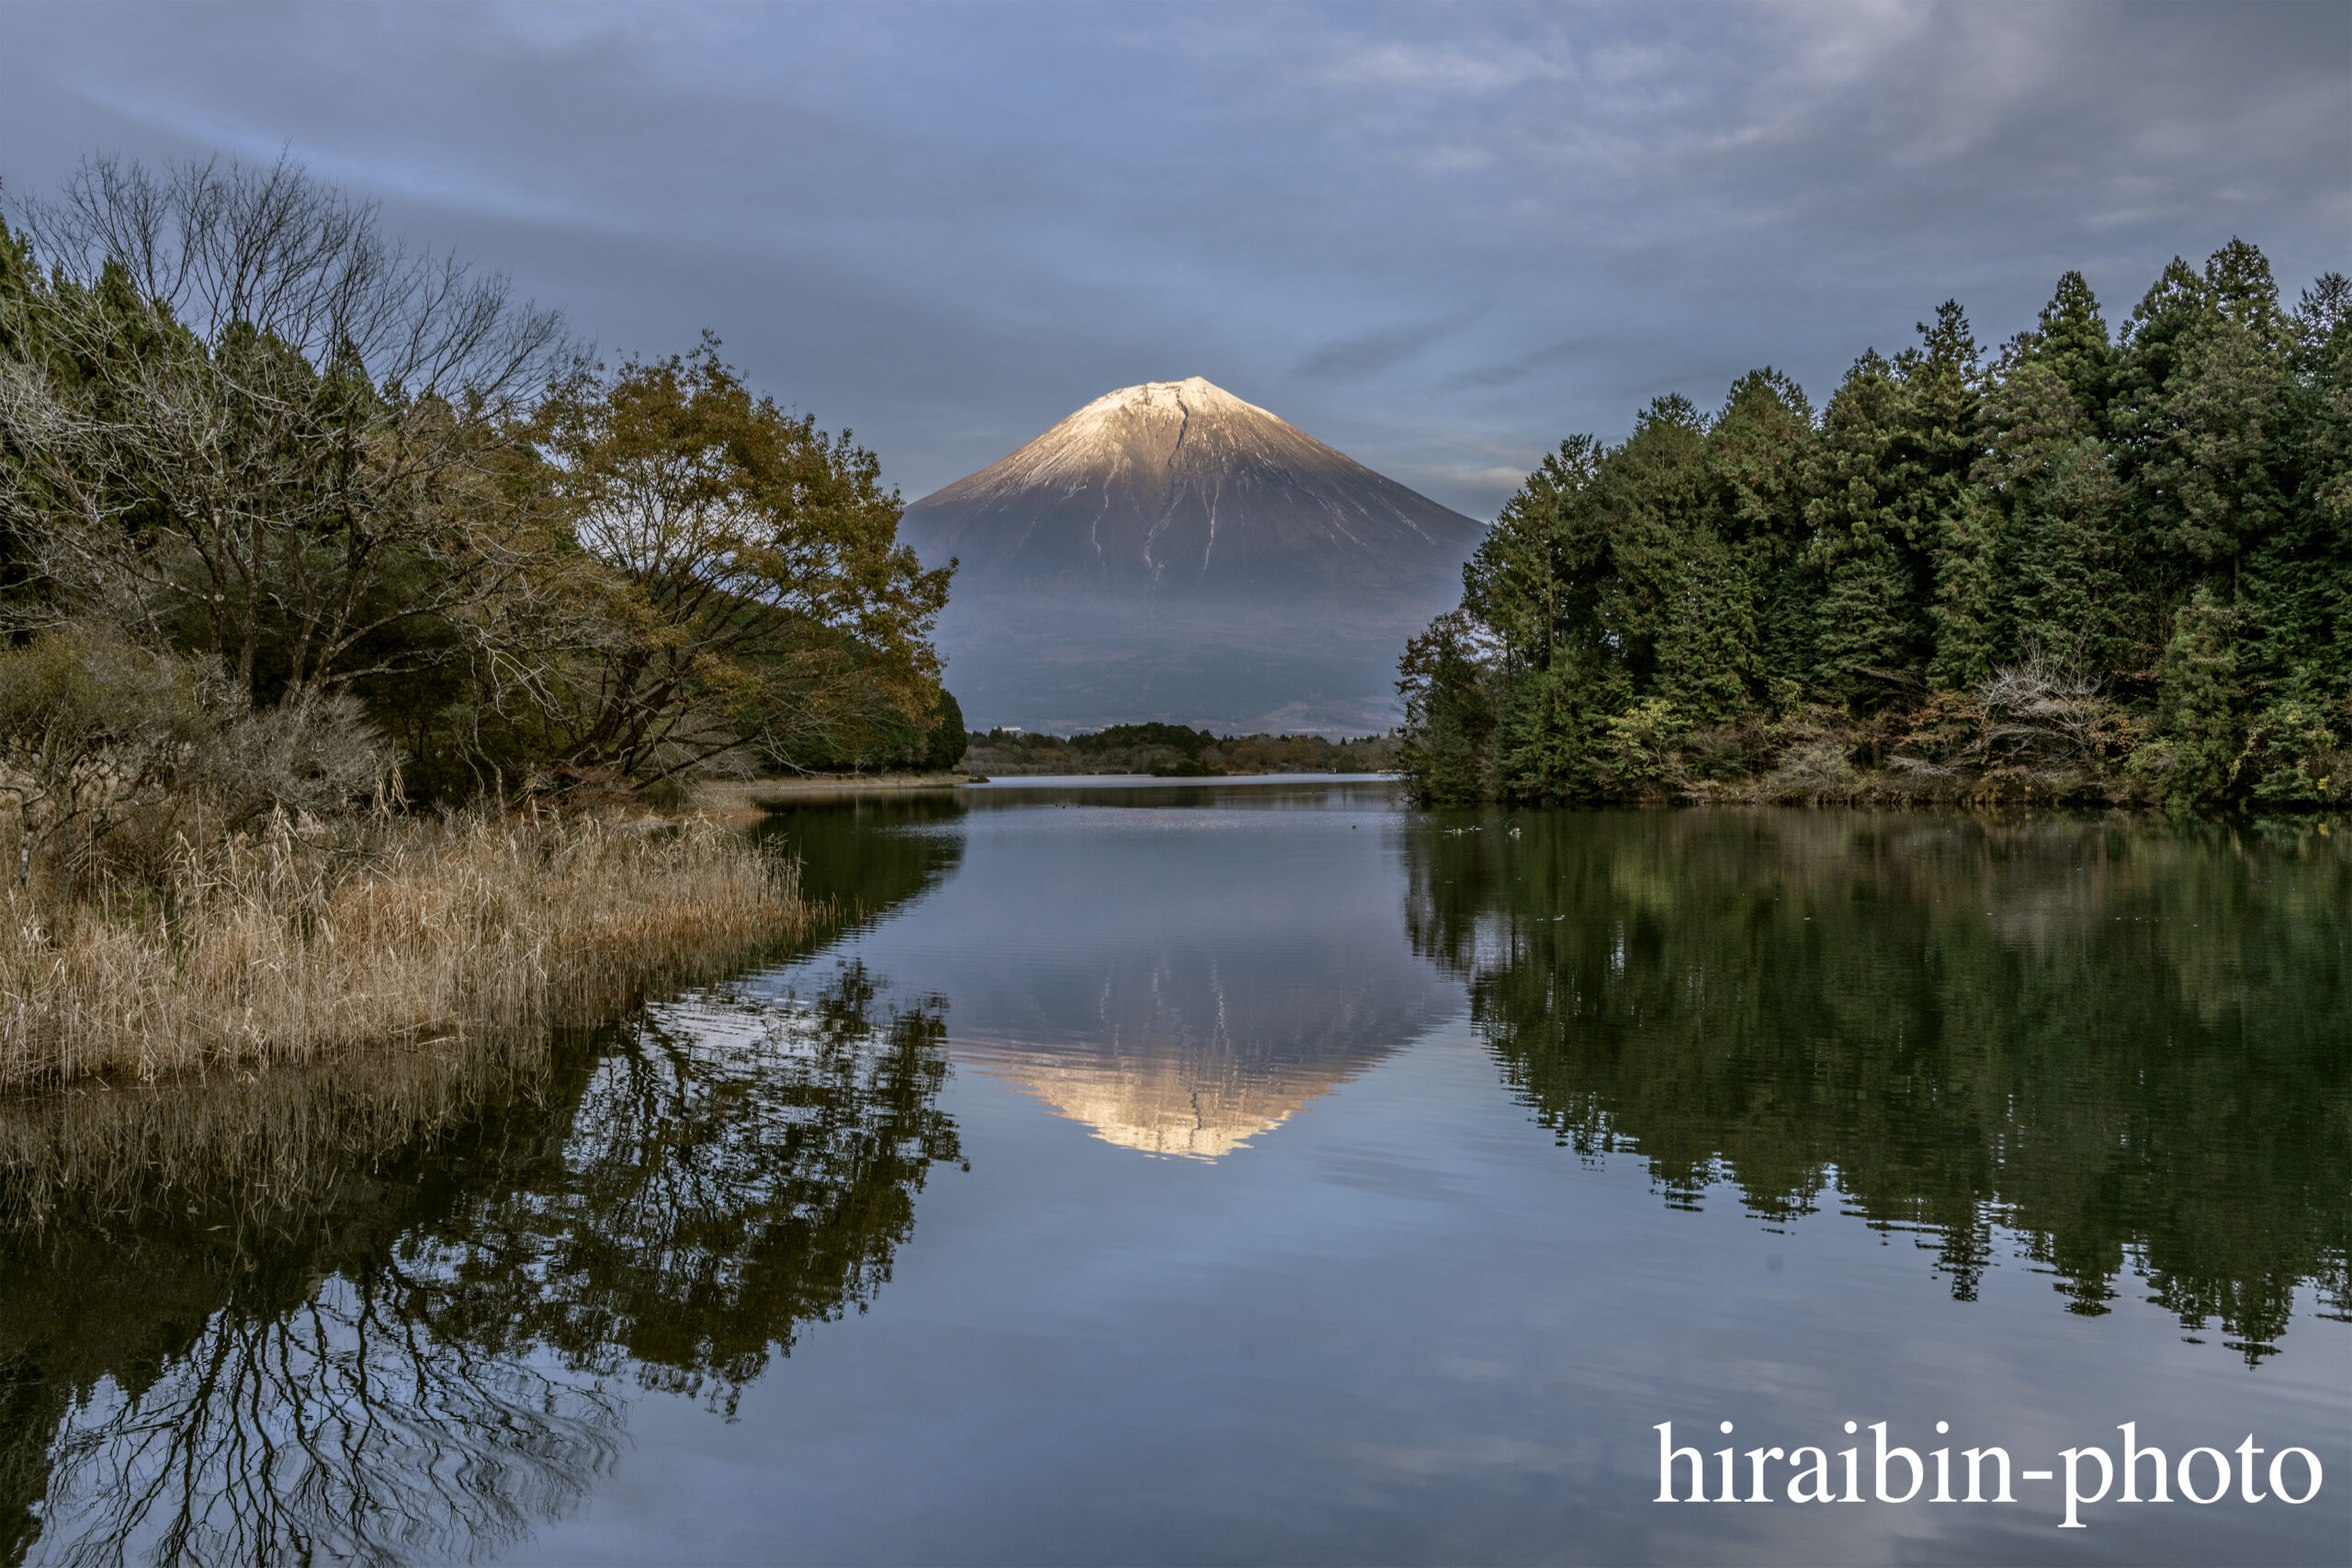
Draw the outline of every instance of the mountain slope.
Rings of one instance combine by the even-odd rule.
[[[1272,414],[1198,378],[1122,389],[1087,405],[1009,457],[909,506],[904,527],[922,550],[961,556],[967,587],[1092,587],[1122,592],[1176,592],[1417,585],[1432,570],[1449,575],[1477,537],[1479,525],[1350,459]]]
[[[1394,660],[1404,637],[1452,603],[1482,525],[1364,467],[1263,410],[1196,378],[1121,389],[1085,406],[1005,458],[908,506],[900,532],[932,565],[955,556],[963,563],[939,634],[954,688],[974,721],[1061,728],[1157,718],[1223,728],[1379,729],[1390,713]]]

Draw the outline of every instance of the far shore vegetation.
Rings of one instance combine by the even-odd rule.
[[[2352,804],[2352,282],[2331,271],[2285,307],[2262,254],[2234,240],[2199,269],[2177,259],[2114,331],[2081,275],[2064,276],[2036,325],[1984,356],[1959,304],[1946,302],[1894,358],[1865,353],[1819,412],[1789,378],[1764,368],[1742,377],[1713,414],[1677,394],[1654,400],[1621,444],[1575,435],[1530,476],[1465,569],[1462,604],[1411,643],[1401,663],[1402,770],[1425,803],[1660,800],[2081,802],[2272,811]]]
[[[361,204],[291,165],[206,162],[158,169],[98,158],[45,199],[11,200],[0,227],[0,1091],[242,1076],[352,1059],[390,1080],[420,1052],[609,1014],[652,977],[785,940],[813,920],[786,869],[718,828],[653,821],[712,776],[953,765],[966,732],[928,638],[949,583],[895,538],[900,505],[871,453],[748,388],[708,337],[684,355],[600,363],[568,341],[559,314],[516,297],[503,277],[401,243]]]
[[[971,734],[961,765],[970,773],[990,776],[1070,774],[1149,774],[1167,778],[1294,773],[1386,773],[1395,769],[1397,746],[1393,737],[1373,736],[1335,740],[1317,735],[1271,735],[1218,736],[1207,730],[1158,722],[1117,725],[1065,736],[1005,729]]]

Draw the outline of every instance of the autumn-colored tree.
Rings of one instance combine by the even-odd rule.
[[[939,663],[925,637],[945,601],[951,568],[926,571],[895,536],[901,502],[882,485],[875,455],[752,393],[709,337],[692,354],[575,372],[541,403],[532,432],[546,462],[546,490],[566,529],[565,544],[543,563],[523,606],[509,606],[495,641],[501,710],[537,733],[541,753],[577,767],[606,767],[641,780],[671,777],[729,754],[776,758],[889,713],[928,724],[937,705]]]

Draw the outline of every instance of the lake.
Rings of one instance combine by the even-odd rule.
[[[2343,1563],[2352,1518],[2352,832],[2340,824],[1770,810],[1419,813],[1386,781],[1292,778],[1192,784],[1049,780],[809,805],[756,829],[841,915],[822,939],[559,1043],[450,1136],[338,1174],[266,1235],[216,1219],[64,1227],[0,1269],[0,1529],[18,1559],[57,1563],[349,1556],[412,1562],[879,1563],[2055,1562]],[[2165,1457],[2078,1507],[2125,1424]],[[1679,1449],[1662,1503],[1660,1423]]]

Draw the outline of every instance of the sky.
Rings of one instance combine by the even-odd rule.
[[[504,272],[607,355],[682,352],[707,327],[756,385],[829,428],[852,427],[910,501],[982,467],[1114,387],[1201,375],[1448,505],[1489,519],[1548,448],[1577,431],[1619,438],[1649,399],[1677,391],[1712,408],[1741,372],[1772,364],[1823,401],[1862,351],[1898,349],[1943,299],[1960,299],[1987,345],[2029,324],[2062,271],[2081,269],[2118,323],[2175,254],[2199,261],[2235,234],[2267,252],[2290,299],[2324,269],[2352,270],[2352,6],[48,6],[0,5],[0,204],[50,192],[85,156],[293,158],[369,200],[407,237]]]

